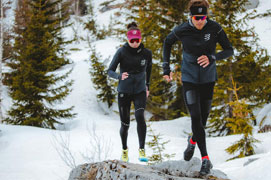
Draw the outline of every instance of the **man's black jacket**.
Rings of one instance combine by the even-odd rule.
[[[119,48],[115,55],[114,56],[108,70],[108,75],[111,77],[119,80],[118,89],[117,87],[118,92],[134,94],[136,94],[146,90],[146,85],[149,89],[150,82],[150,78],[152,65],[152,52],[144,47],[143,43],[137,48],[131,48],[128,43],[125,43],[123,47]],[[128,72],[129,75],[127,79],[123,80],[121,80],[121,76],[123,72]],[[116,73],[116,69],[119,64],[120,64],[120,74]]]
[[[202,30],[196,29],[192,23],[191,20],[180,25],[174,28],[172,32],[167,36],[164,42],[163,51],[163,62],[164,75],[170,75],[170,60],[171,48],[173,44],[177,41],[181,41],[183,46],[183,56],[181,69],[182,75],[182,81],[187,82],[198,84],[213,82],[217,80],[217,76],[215,60],[219,60],[224,59],[233,55],[233,49],[223,29],[217,22],[207,19],[207,23],[205,25]],[[203,55],[209,56],[210,64],[204,68],[197,63],[197,58]],[[216,54],[216,44],[219,43],[224,50]]]

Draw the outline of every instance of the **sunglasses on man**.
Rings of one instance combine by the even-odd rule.
[[[206,19],[208,17],[206,16],[192,16],[193,19],[197,21],[202,20],[202,21]]]

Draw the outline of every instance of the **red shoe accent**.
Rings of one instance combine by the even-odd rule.
[[[204,156],[203,158],[202,156],[202,161],[204,159],[208,159],[209,161],[209,156]]]
[[[191,137],[190,139],[190,143],[194,145],[197,143],[193,141]]]

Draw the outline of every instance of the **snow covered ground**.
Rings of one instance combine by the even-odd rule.
[[[87,43],[82,41],[82,42],[72,44],[67,48],[79,48],[81,51],[73,52],[69,56],[73,61],[72,65],[65,68],[74,68],[70,78],[74,80],[73,91],[64,102],[65,105],[75,105],[74,111],[78,114],[73,120],[65,121],[63,126],[59,126],[57,130],[51,130],[39,128],[23,126],[16,126],[0,124],[0,180],[64,180],[68,178],[72,166],[81,164],[92,160],[97,161],[108,159],[120,159],[121,145],[119,134],[120,121],[118,115],[112,111],[117,109],[116,103],[111,110],[108,110],[104,104],[97,102],[96,97],[97,92],[93,87],[89,73],[90,67],[89,59],[90,55],[90,50]],[[215,168],[223,171],[233,180],[271,180],[271,174],[270,167],[271,161],[271,133],[258,134],[255,130],[255,138],[262,142],[257,144],[256,155],[249,157],[226,162],[231,156],[224,150],[241,137],[237,135],[224,137],[211,137],[207,138],[208,151]],[[156,122],[152,124],[152,128],[163,135],[163,141],[170,140],[166,147],[166,153],[176,153],[174,160],[182,159],[183,153],[186,147],[186,133],[190,128],[190,119],[186,117],[170,121]],[[259,33],[260,40],[260,44],[265,47],[271,52],[270,39],[271,26],[270,17],[259,19],[252,22],[256,25],[256,32]],[[109,39],[98,41],[92,43],[101,54],[105,58],[113,56],[117,48],[121,43],[118,39],[108,38]],[[130,127],[128,141],[130,162],[134,163],[138,163],[138,140],[136,130],[136,124],[133,120]],[[271,124],[271,105],[269,104],[258,112],[257,120],[258,122],[267,114],[266,124]],[[97,19],[101,24],[109,22],[110,17],[115,10],[102,14],[98,13]],[[61,157],[58,152],[63,150],[68,147],[73,158],[66,158],[66,164]],[[262,12],[271,6],[270,0],[261,0],[258,9]],[[4,92],[4,110],[9,109],[11,102],[7,95],[6,89]],[[83,31],[81,27],[78,27],[78,34],[85,37],[87,36],[87,32]],[[73,31],[67,29],[66,36],[73,36]],[[146,145],[147,154],[151,154],[151,149]],[[200,157],[199,151],[196,149],[195,156]],[[86,159],[84,156],[90,157],[95,156],[94,159]],[[95,4],[96,8],[100,0],[96,0]],[[256,160],[247,165],[243,165],[252,160]],[[98,152],[95,152],[98,148],[102,149]],[[149,136],[146,141],[150,141]],[[70,167],[66,165],[69,163]]]

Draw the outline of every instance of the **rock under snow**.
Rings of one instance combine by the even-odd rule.
[[[127,163],[117,160],[110,160],[102,162],[87,164],[80,165],[74,169],[70,173],[69,180],[103,180],[138,180],[136,179],[143,180],[197,180],[201,179],[218,180],[227,180],[229,179],[226,174],[225,174],[219,170],[212,169],[210,174],[203,177],[199,175],[199,171],[201,166],[201,160],[197,158],[193,158],[192,160],[188,162],[183,160],[177,161],[169,161],[165,162],[155,165],[151,166],[135,164],[131,163]]]

